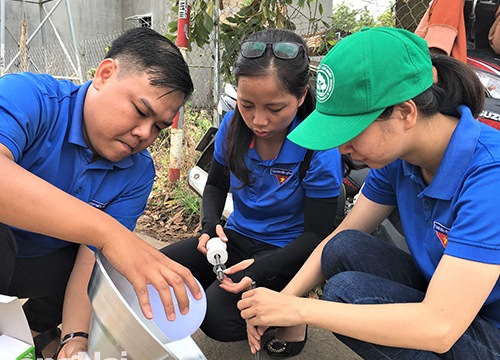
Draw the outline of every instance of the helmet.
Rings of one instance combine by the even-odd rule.
[[[220,116],[224,117],[226,113],[230,111],[235,109],[236,105],[236,101],[237,95],[236,87],[228,83],[226,83],[224,87],[224,93],[220,97],[218,104],[217,110]]]

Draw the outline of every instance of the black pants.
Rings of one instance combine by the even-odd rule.
[[[221,289],[214,273],[213,268],[204,255],[197,250],[198,236],[178,242],[161,249],[161,252],[188,268],[198,280],[205,290],[207,301],[207,312],[204,320],[200,328],[207,336],[219,341],[238,341],[247,339],[246,324],[242,318],[236,304],[241,298],[241,294],[234,294]],[[250,239],[229,229],[224,229],[229,240],[227,244],[228,260],[225,265],[229,267],[243,260],[258,256],[271,251],[276,251],[277,247],[258,241]],[[289,279],[276,279],[265,286],[277,291],[281,290],[287,283]],[[241,272],[230,276],[234,282],[239,282],[245,275]]]
[[[58,326],[62,320],[62,308],[66,286],[68,280],[73,267],[79,245],[74,244],[48,255],[28,258],[16,258],[17,244],[14,235],[8,226],[0,223],[0,294],[15,296],[29,299],[23,306],[30,328],[35,331],[41,332]]]

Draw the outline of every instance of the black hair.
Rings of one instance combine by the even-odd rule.
[[[485,90],[480,80],[474,71],[470,67],[450,56],[444,55],[433,54],[431,58],[433,66],[437,69],[438,81],[427,90],[412,99],[415,103],[419,111],[426,116],[430,116],[440,113],[450,114],[459,116],[455,109],[459,105],[465,105],[470,108],[473,116],[477,118],[484,107],[485,95]],[[379,118],[383,119],[391,116],[393,107],[389,107],[384,111]]]
[[[119,76],[132,73],[143,72],[148,74],[150,83],[152,85],[164,88],[169,88],[180,91],[185,94],[186,100],[192,93],[194,88],[192,80],[190,75],[189,68],[177,46],[164,36],[149,28],[144,28],[140,27],[127,30],[120,36],[112,42],[111,46],[106,55],[106,58],[118,59],[120,68]]]
[[[237,84],[240,77],[259,77],[273,75],[279,87],[298,98],[302,97],[310,81],[310,70],[307,44],[301,36],[289,30],[281,29],[266,29],[250,35],[243,41],[259,41],[268,44],[279,42],[291,42],[301,44],[298,55],[293,59],[280,59],[275,57],[271,48],[267,47],[263,55],[257,58],[247,58],[239,54],[233,68]],[[252,130],[247,127],[237,107],[236,108],[228,130],[228,140],[226,146],[226,159],[230,171],[241,181],[243,186],[249,183],[250,173],[245,164],[244,157],[248,151],[253,135]],[[309,86],[304,102],[298,109],[297,113],[303,121],[315,108],[315,100],[314,91]]]
[[[437,69],[438,81],[431,88],[413,99],[421,112],[425,115],[433,115],[437,113],[447,113],[451,111],[459,105],[465,105],[469,107],[474,117],[478,117],[484,106],[485,92],[484,88],[480,80],[474,71],[468,66],[452,57],[445,55],[433,55],[431,58],[433,65]]]

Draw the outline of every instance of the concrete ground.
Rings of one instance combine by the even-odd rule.
[[[336,338],[331,332],[318,328],[310,326],[308,332],[308,340],[302,352],[298,356],[291,358],[295,360],[329,360],[333,359],[340,360],[359,360],[361,358]],[[191,335],[208,360],[216,360],[214,359],[228,360],[239,359],[237,360],[256,359],[255,355],[251,354],[247,341],[233,342],[228,343],[216,341],[208,337],[200,330]],[[139,236],[157,248],[163,247],[165,243],[143,234],[138,233]],[[265,350],[260,350],[260,359],[265,360],[274,359],[267,354]],[[264,335],[263,343],[271,339],[274,334],[272,330]]]
[[[333,334],[325,330],[318,328],[309,326],[308,333],[308,340],[304,348],[301,353],[291,359],[298,360],[329,360],[333,359],[340,360],[359,360],[361,358],[337,339]],[[232,359],[245,360],[256,359],[255,355],[250,352],[247,341],[226,343],[213,340],[204,335],[202,331],[198,330],[192,337],[204,354],[208,360],[220,359],[227,360],[234,360]],[[260,360],[276,359],[269,356],[265,350],[260,350]],[[274,332],[267,332],[263,339],[263,343],[272,338]]]

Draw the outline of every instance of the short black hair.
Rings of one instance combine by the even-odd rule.
[[[117,59],[121,67],[120,70],[126,73],[135,72],[146,72],[150,77],[150,84],[155,86],[171,88],[183,92],[187,99],[192,93],[194,88],[188,66],[177,46],[164,36],[149,28],[144,28],[140,27],[127,30],[123,34],[113,41],[105,57],[108,58]]]

